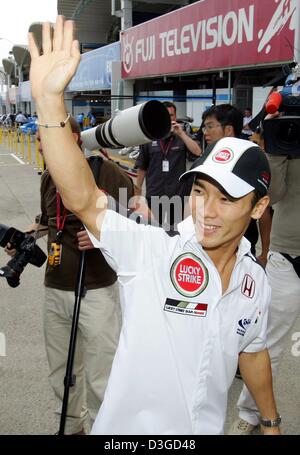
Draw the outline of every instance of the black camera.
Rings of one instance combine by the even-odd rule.
[[[273,114],[278,111],[282,113],[280,116],[274,119],[264,120],[263,125],[265,148],[266,152],[270,154],[296,156],[300,157],[300,67],[297,65],[291,68],[291,73],[287,78],[284,86],[280,92],[273,92],[269,97],[266,107],[266,113]]]
[[[36,245],[36,241],[34,237],[28,234],[26,234],[12,227],[8,227],[0,223],[0,246],[5,247],[9,243],[11,244],[11,248],[17,250],[17,252],[13,258],[8,262],[6,266],[0,268],[0,276],[5,277],[9,285],[14,288],[20,284],[20,276],[27,264],[29,263],[40,268],[43,265],[47,258],[44,252]]]

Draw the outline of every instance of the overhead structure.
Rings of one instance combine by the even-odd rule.
[[[64,16],[68,19],[73,19],[76,23],[76,35],[80,43],[91,49],[97,47],[107,44],[107,37],[112,24],[111,7],[110,1],[106,0],[58,0],[58,13]]]
[[[16,72],[16,65],[14,60],[7,58],[6,58],[2,60],[2,63],[5,74],[9,77],[10,82],[9,86],[11,83],[12,85],[16,85],[17,81]]]
[[[15,69],[15,63],[14,61],[7,58],[6,58],[2,60],[2,64],[5,72],[8,76],[10,76],[14,75]]]
[[[121,0],[58,0],[58,13],[64,15],[66,18],[76,20],[76,32],[80,43],[105,45],[110,42],[119,40],[120,21],[122,4]],[[190,0],[142,0],[135,1],[125,0],[132,5],[132,21],[133,25],[147,20],[162,14],[164,14],[194,2]],[[112,15],[112,11],[118,12],[117,17]]]
[[[17,65],[20,71],[20,74],[27,76],[29,75],[30,64],[31,60],[30,54],[28,48],[28,46],[22,45],[14,45],[12,49],[13,55]]]

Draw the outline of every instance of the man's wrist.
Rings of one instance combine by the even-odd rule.
[[[277,427],[279,427],[281,423],[281,417],[278,413],[277,416],[271,419],[264,417],[260,417],[260,424],[264,427],[272,428]]]
[[[259,255],[266,257],[267,257],[269,252],[269,248],[267,249],[263,249],[261,250],[261,254]]]
[[[177,134],[178,137],[182,139],[183,137],[187,136],[184,130],[180,127],[175,134]]]
[[[56,120],[66,113],[65,105],[63,96],[57,95],[51,95],[47,94],[42,96],[35,100],[39,121],[39,123],[44,119]]]

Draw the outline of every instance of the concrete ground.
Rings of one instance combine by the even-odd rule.
[[[43,268],[41,269],[28,265],[21,276],[21,285],[14,289],[9,287],[5,279],[0,278],[0,382],[1,386],[0,399],[0,435],[25,435],[54,434],[58,429],[58,421],[54,414],[57,406],[47,378],[48,370],[44,345],[42,322],[43,294]],[[39,211],[39,185],[40,177],[32,166],[24,165],[13,156],[11,150],[0,144],[0,223],[18,228],[23,229],[33,222],[35,216]],[[293,356],[291,350],[295,342],[290,335],[287,340],[281,371],[276,384],[276,392],[278,408],[283,418],[282,427],[284,434],[300,435],[300,345],[298,349],[299,357]],[[240,380],[235,379],[230,391],[228,410],[227,428],[236,416],[235,404],[242,384]],[[0,266],[6,265],[8,257],[0,247]],[[300,332],[300,317],[292,333]],[[42,238],[38,243],[45,251],[45,242]]]

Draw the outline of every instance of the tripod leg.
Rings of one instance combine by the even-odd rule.
[[[81,298],[83,294],[84,287],[85,269],[85,251],[82,251],[80,257],[80,261],[79,265],[77,282],[75,292],[75,299],[71,330],[69,346],[67,363],[66,370],[66,374],[64,380],[64,392],[61,415],[60,424],[58,435],[64,435],[65,426],[67,411],[70,387],[74,386],[76,381],[76,377],[73,373],[73,367],[76,344],[78,325],[80,310]]]

